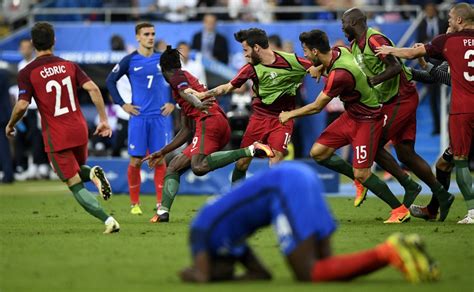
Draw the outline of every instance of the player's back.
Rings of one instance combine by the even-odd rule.
[[[474,30],[470,29],[445,35],[447,38],[444,47],[443,53],[450,66],[451,73],[452,89],[451,112],[452,114],[461,113],[470,113],[474,112],[474,38]]]
[[[87,143],[88,136],[87,125],[80,108],[77,93],[77,87],[80,87],[90,79],[76,64],[52,55],[45,55],[37,58],[20,71],[18,78],[19,90],[19,99],[31,101],[32,96],[37,104],[41,117],[42,129],[46,152],[54,152],[82,145]]]

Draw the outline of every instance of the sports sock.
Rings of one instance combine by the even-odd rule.
[[[333,154],[328,158],[320,161],[316,161],[317,163],[322,165],[328,168],[344,175],[354,180],[353,168],[352,167],[349,163],[341,158],[337,155]]]
[[[169,212],[172,205],[177,192],[179,188],[180,180],[180,175],[177,173],[170,173],[172,174],[167,174],[165,177],[163,189],[163,197],[162,204],[159,210],[163,211],[167,211]]]
[[[80,168],[79,174],[82,181],[84,182],[88,182],[90,181],[90,177],[91,167],[90,167],[87,165],[81,165]]]
[[[105,212],[102,208],[97,200],[88,190],[84,188],[84,186],[82,182],[69,187],[75,198],[82,207],[90,214],[99,219],[103,222],[105,222],[109,216]]]
[[[157,203],[161,203],[162,199],[162,194],[164,182],[164,178],[166,173],[166,165],[167,164],[164,163],[160,164],[155,167],[154,176],[154,180],[155,188]]]
[[[232,173],[232,183],[238,182],[240,180],[246,177],[246,171],[239,170],[235,165],[233,172]]]
[[[206,157],[206,159],[211,170],[217,169],[227,165],[238,160],[239,159],[245,157],[250,157],[253,155],[248,147],[245,148],[237,149],[238,150],[222,151],[212,153]]]
[[[385,256],[385,248],[381,245],[373,249],[345,255],[334,256],[324,259],[315,261],[311,273],[312,281],[316,282],[349,280],[361,275],[364,275],[380,269],[388,265],[389,261],[387,256]]]
[[[128,182],[130,197],[131,203],[132,205],[140,203],[139,202],[139,198],[141,179],[140,171],[140,167],[135,167],[131,165],[129,165],[127,175],[128,173]]]
[[[472,178],[468,166],[468,160],[453,160],[456,168],[456,180],[459,187],[466,203],[468,210],[474,209],[474,196],[472,188]]]
[[[371,174],[371,175],[366,181],[362,183],[365,186],[377,196],[385,202],[393,209],[398,208],[401,204],[399,201],[390,190],[387,185],[387,184],[380,180],[375,174]]]
[[[399,181],[405,190],[405,194],[403,199],[403,203],[407,208],[410,207],[415,200],[419,192],[419,184],[412,180],[410,176],[408,174],[404,174],[406,175]]]

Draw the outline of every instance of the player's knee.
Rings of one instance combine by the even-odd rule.
[[[197,176],[202,176],[208,173],[209,171],[209,169],[201,164],[197,165],[192,165],[192,168],[191,166],[193,173]]]
[[[310,151],[310,155],[315,161],[319,162],[326,159],[327,157],[328,156],[324,153],[313,147]]]
[[[236,162],[235,166],[238,170],[243,171],[247,171],[248,168],[250,164],[251,160],[245,159],[240,159]]]

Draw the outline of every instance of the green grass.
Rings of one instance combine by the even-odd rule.
[[[154,196],[142,196],[144,216],[130,216],[128,196],[116,196],[109,202],[101,202],[120,222],[122,229],[120,233],[107,236],[102,235],[103,225],[94,218],[85,213],[60,182],[27,182],[8,186],[0,185],[0,291],[158,291],[236,291],[340,291],[344,289],[362,291],[463,291],[472,292],[474,285],[472,266],[474,262],[474,226],[460,226],[454,223],[465,214],[465,205],[459,195],[447,220],[442,223],[417,220],[401,225],[383,225],[382,220],[388,217],[388,208],[378,199],[370,198],[358,209],[352,207],[352,200],[348,198],[330,198],[329,203],[339,221],[339,228],[333,240],[334,253],[345,253],[371,247],[380,242],[393,232],[420,233],[427,242],[429,251],[439,260],[442,271],[441,282],[414,286],[404,281],[400,273],[392,268],[386,268],[373,274],[348,283],[312,284],[300,284],[294,282],[277,247],[276,238],[271,229],[262,230],[252,237],[251,244],[272,272],[275,279],[271,282],[214,284],[205,286],[182,284],[176,275],[177,271],[190,263],[190,256],[187,246],[188,224],[207,197],[179,197],[173,209],[172,222],[168,224],[152,224],[147,221],[153,215]],[[426,201],[428,197],[421,197],[418,202]]]

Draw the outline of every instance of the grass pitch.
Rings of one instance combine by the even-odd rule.
[[[388,208],[378,199],[371,197],[359,208],[352,207],[352,198],[330,198],[329,203],[340,225],[333,239],[334,253],[347,253],[371,247],[380,242],[393,232],[419,233],[426,241],[430,252],[439,260],[443,278],[437,283],[414,285],[405,282],[399,272],[390,267],[348,283],[304,284],[294,282],[277,247],[276,237],[270,228],[258,232],[250,241],[257,253],[272,272],[274,280],[270,282],[213,284],[209,285],[193,285],[180,283],[176,272],[190,263],[190,255],[187,244],[189,222],[207,197],[178,197],[173,208],[170,224],[152,224],[148,222],[153,213],[154,196],[141,196],[144,216],[134,216],[129,214],[128,196],[116,196],[109,202],[100,201],[107,211],[111,212],[121,224],[121,233],[103,236],[103,224],[84,211],[60,182],[23,182],[10,186],[0,185],[0,291],[205,291],[341,291],[345,289],[353,291],[474,291],[474,278],[472,274],[474,259],[474,226],[460,226],[454,223],[466,213],[465,204],[459,195],[456,200],[446,222],[427,222],[416,219],[401,225],[386,225],[381,222],[388,217]],[[416,203],[426,202],[429,197],[420,197]]]

